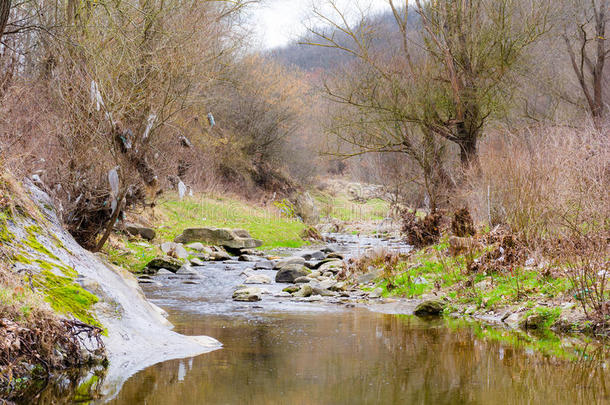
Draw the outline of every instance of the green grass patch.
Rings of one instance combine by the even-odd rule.
[[[378,285],[384,289],[384,296],[398,296],[410,298],[415,298],[432,290],[436,284],[444,287],[451,286],[465,279],[463,272],[465,265],[465,259],[462,257],[454,258],[444,257],[440,258],[433,255],[423,254],[416,254],[414,262],[418,264],[409,267],[409,263],[405,262],[400,262],[393,271],[387,272],[383,279]],[[436,250],[442,250],[442,246],[440,246]]]
[[[310,193],[321,209],[321,215],[324,217],[334,218],[339,220],[348,222],[353,221],[358,221],[381,220],[388,216],[390,204],[382,199],[373,199],[363,202],[352,201],[347,194],[339,194],[335,196],[317,191]]]
[[[306,244],[300,235],[305,230],[306,225],[295,219],[281,217],[279,213],[273,210],[255,206],[233,199],[221,197],[216,198],[203,196],[188,197],[181,201],[177,199],[164,202],[158,206],[162,214],[167,219],[157,226],[158,235],[165,240],[172,240],[186,228],[197,227],[238,228],[247,229],[254,238],[262,240],[264,244],[260,249],[270,249],[280,247],[300,247]]]
[[[162,251],[154,245],[141,242],[129,242],[126,237],[123,244],[128,251],[112,248],[107,244],[104,249],[104,252],[108,255],[109,261],[116,265],[136,273],[142,272],[147,264],[155,258],[163,255]]]

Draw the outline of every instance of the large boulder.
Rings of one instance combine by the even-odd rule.
[[[309,274],[311,271],[301,264],[293,264],[282,267],[276,274],[275,281],[279,283],[293,283],[297,278],[305,276]]]
[[[316,205],[314,200],[309,193],[305,192],[305,193],[297,195],[294,200],[295,213],[303,220],[303,222],[309,225],[316,225],[320,220],[320,215],[318,207]]]
[[[209,244],[222,246],[231,249],[245,249],[256,248],[262,246],[263,242],[259,240],[251,238],[248,233],[242,230],[235,231],[230,229],[222,228],[203,227],[201,228],[188,228],[184,230],[182,234],[175,238],[175,243],[183,243],[200,242]]]

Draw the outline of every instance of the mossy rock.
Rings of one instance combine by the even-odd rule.
[[[415,315],[421,317],[432,316],[436,316],[440,315],[443,311],[446,305],[444,301],[438,300],[428,300],[419,304],[416,308],[414,312]]]
[[[183,266],[183,262],[174,258],[168,256],[156,258],[149,262],[146,266],[150,273],[155,273],[159,270],[163,268],[175,273]]]

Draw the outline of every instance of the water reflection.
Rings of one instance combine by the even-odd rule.
[[[175,315],[171,318],[180,333],[213,336],[224,343],[224,349],[192,359],[171,361],[148,368],[132,377],[112,403],[119,404],[430,404],[594,404],[610,403],[608,390],[609,376],[603,365],[607,360],[604,350],[589,353],[579,361],[569,361],[497,342],[478,338],[476,328],[456,327],[443,321],[425,322],[415,318],[376,314],[362,310],[342,313],[289,314],[285,313],[254,319],[217,316]]]
[[[4,403],[3,399],[10,401],[9,403],[23,404],[41,404],[48,405],[83,403],[88,403],[101,398],[100,391],[104,376],[106,372],[104,366],[99,366],[89,369],[78,369],[68,370],[64,372],[56,373],[50,378],[36,381],[29,385],[27,389],[16,392],[8,393],[4,399],[0,394],[0,403]]]

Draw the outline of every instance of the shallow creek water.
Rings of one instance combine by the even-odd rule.
[[[199,275],[191,280],[200,284],[184,284],[189,276],[160,276],[156,278],[163,286],[143,285],[145,293],[150,300],[167,310],[177,332],[189,335],[209,335],[223,342],[224,348],[198,357],[164,362],[140,371],[125,382],[117,396],[98,400],[115,404],[157,404],[161,405],[206,404],[548,404],[610,404],[610,375],[606,351],[581,352],[572,350],[571,360],[545,355],[523,346],[482,338],[480,325],[446,320],[421,320],[412,316],[383,314],[366,309],[325,301],[303,302],[272,296],[286,285],[274,284],[260,286],[270,292],[258,303],[242,303],[231,301],[232,292],[246,277],[240,274],[252,263],[209,263],[196,269]],[[408,249],[402,245],[375,239],[339,236],[335,249],[354,255],[373,246],[382,246],[387,249]],[[261,271],[273,278],[275,271]]]
[[[610,378],[603,361],[586,355],[575,355],[579,360],[568,361],[539,354],[531,350],[479,338],[474,328],[441,320],[426,321],[410,316],[379,314],[363,308],[351,308],[326,302],[297,302],[267,295],[258,303],[238,303],[231,300],[231,293],[244,279],[241,272],[252,264],[211,264],[198,268],[201,284],[187,285],[180,278],[161,280],[163,287],[145,286],[147,297],[168,311],[177,331],[189,335],[210,335],[224,343],[223,349],[196,358],[170,361],[143,370],[128,380],[111,404],[464,404],[595,404],[610,403]],[[392,250],[407,247],[373,239],[339,236],[335,248],[353,255],[376,244]],[[272,293],[280,291],[285,285],[262,286]],[[262,272],[273,277],[274,271]]]

